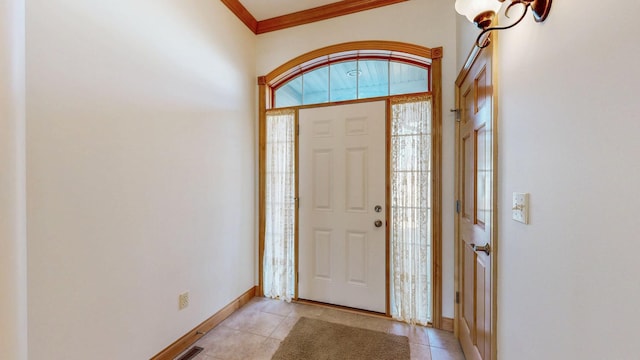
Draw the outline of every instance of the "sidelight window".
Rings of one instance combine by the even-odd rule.
[[[267,112],[266,118],[267,136],[266,142],[265,183],[265,244],[263,260],[264,276],[263,282],[265,296],[291,301],[295,292],[294,284],[295,242],[295,110],[276,110]]]
[[[391,196],[390,232],[391,252],[390,257],[392,273],[391,279],[391,314],[394,318],[414,324],[426,325],[432,321],[432,245],[432,187],[431,182],[432,160],[432,106],[431,95],[391,100]]]

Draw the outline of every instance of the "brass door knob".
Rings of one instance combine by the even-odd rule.
[[[491,251],[491,248],[489,243],[486,244],[482,246],[476,246],[475,244],[471,244],[471,247],[476,251],[480,251],[484,252],[488,255],[490,255]]]

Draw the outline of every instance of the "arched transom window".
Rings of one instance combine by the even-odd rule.
[[[326,103],[425,92],[430,91],[430,59],[400,52],[375,50],[359,50],[338,53],[322,56],[306,62],[291,69],[272,82],[272,104],[277,108]]]

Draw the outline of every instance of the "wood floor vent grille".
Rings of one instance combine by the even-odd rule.
[[[203,351],[203,348],[201,347],[195,346],[189,350],[181,356],[174,360],[188,360],[192,359],[201,352]]]

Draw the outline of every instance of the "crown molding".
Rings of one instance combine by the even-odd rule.
[[[292,13],[268,19],[257,21],[249,11],[241,4],[239,0],[221,0],[250,30],[256,34],[261,34],[333,18],[363,11],[407,1],[409,0],[345,0],[310,9]]]
[[[258,22],[252,14],[241,4],[239,0],[221,0],[221,2],[229,8],[255,35],[257,32],[258,26]]]

